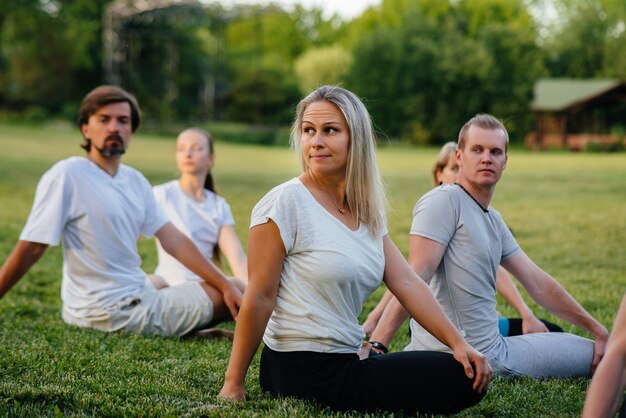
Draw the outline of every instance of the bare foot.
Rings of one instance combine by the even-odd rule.
[[[190,333],[189,336],[192,337],[210,339],[217,339],[222,338],[227,339],[232,342],[234,338],[234,331],[226,329],[220,328],[206,328]]]

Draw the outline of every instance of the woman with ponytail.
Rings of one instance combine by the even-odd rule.
[[[234,219],[229,205],[224,198],[217,195],[211,170],[215,161],[213,142],[211,136],[207,131],[197,128],[189,128],[179,134],[176,144],[176,162],[181,174],[179,178],[154,187],[154,192],[157,202],[161,205],[173,224],[193,241],[206,258],[211,259],[220,267],[221,263],[220,253],[224,254],[233,275],[240,280],[236,281],[241,289],[247,281],[247,258],[234,229]],[[158,266],[150,279],[157,288],[172,286],[189,281],[203,280],[166,253],[157,240]]]

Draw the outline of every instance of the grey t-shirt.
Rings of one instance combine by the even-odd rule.
[[[497,211],[490,207],[486,213],[463,189],[456,185],[442,185],[425,194],[414,207],[411,235],[419,235],[436,241],[447,247],[441,262],[428,285],[449,318],[465,336],[468,343],[481,352],[487,351],[499,342],[498,319],[496,308],[495,285],[496,270],[502,260],[509,258],[520,251],[520,247]],[[407,350],[423,350],[450,351],[448,347],[441,343],[412,319],[411,324],[411,342]]]

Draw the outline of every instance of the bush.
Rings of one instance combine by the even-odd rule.
[[[46,121],[50,116],[48,110],[40,106],[31,106],[26,108],[23,114],[23,120],[28,123],[42,123]]]
[[[615,141],[607,144],[598,143],[594,142],[588,142],[585,146],[585,151],[590,152],[623,152],[625,149],[623,141],[623,138],[619,137]]]
[[[278,127],[277,126],[237,124],[233,123],[217,123],[204,126],[213,136],[217,140],[228,142],[261,145],[288,145],[289,133],[288,128]]]
[[[417,121],[413,121],[405,131],[404,135],[402,136],[403,142],[413,145],[423,146],[431,144],[432,137],[431,133],[424,125]]]

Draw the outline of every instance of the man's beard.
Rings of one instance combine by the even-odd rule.
[[[106,157],[118,157],[125,153],[125,150],[122,137],[118,135],[109,135],[105,140],[104,147],[100,148],[94,146],[101,156]]]

